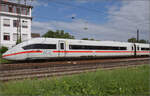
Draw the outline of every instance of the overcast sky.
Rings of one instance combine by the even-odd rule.
[[[123,41],[127,41],[127,39],[132,37],[136,37],[136,32],[138,28],[140,31],[140,39],[149,39],[150,25],[150,21],[149,23],[150,17],[150,0],[37,0],[32,2],[33,7],[34,6],[32,14],[33,15],[32,28],[32,32],[34,33],[38,33],[43,34],[49,30],[58,30],[56,29],[64,30],[75,36],[78,39],[85,38],[85,37],[89,38],[93,38],[99,40],[110,40]],[[31,5],[31,2],[27,3]]]

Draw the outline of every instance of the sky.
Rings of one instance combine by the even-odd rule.
[[[136,33],[138,28],[140,32],[140,39],[146,39],[146,40],[150,39],[150,0],[34,0],[30,2],[27,3],[33,5],[32,16],[33,16],[32,27],[32,33],[39,33],[42,35],[48,31],[49,30],[65,30],[65,32],[69,32],[71,35],[75,36],[76,39],[87,38],[93,38],[97,40],[104,40],[123,41],[127,41],[129,38],[136,37]]]

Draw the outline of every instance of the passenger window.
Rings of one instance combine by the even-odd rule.
[[[132,45],[132,50],[134,50],[134,47]]]
[[[97,46],[83,45],[69,45],[70,50],[71,49],[78,50],[83,50],[81,49],[86,50],[127,50],[127,47],[121,47],[107,46]]]
[[[24,50],[33,49],[56,49],[56,44],[31,44],[33,45],[29,45],[22,47]]]
[[[137,50],[139,50],[139,46],[138,45]]]
[[[150,48],[141,48],[141,50],[146,50],[144,51],[150,50]]]
[[[60,43],[60,48],[63,49],[64,49],[64,43]]]

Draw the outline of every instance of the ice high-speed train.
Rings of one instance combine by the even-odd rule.
[[[5,53],[4,53],[2,57],[9,60],[21,60],[40,59],[46,59],[64,57],[73,57],[92,56],[107,57],[114,56],[137,56],[146,55],[150,55],[150,46],[149,44],[133,43],[122,42],[110,41],[98,41],[80,40],[66,39],[48,38],[35,38],[28,41],[23,42],[11,48]]]

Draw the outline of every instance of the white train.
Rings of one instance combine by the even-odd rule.
[[[23,42],[17,45],[10,49],[5,53],[4,53],[2,57],[9,60],[14,60],[41,59],[47,59],[55,57],[74,57],[91,56],[100,56],[104,57],[111,56],[137,56],[146,55],[150,55],[150,46],[149,44],[133,43],[122,42],[110,41],[97,41],[81,40],[65,39],[47,38],[35,38],[28,41],[24,42]]]

